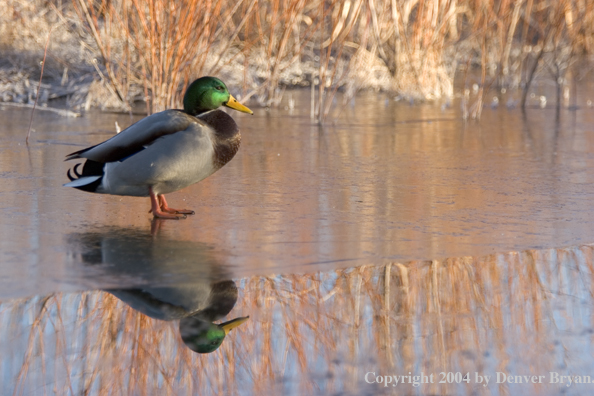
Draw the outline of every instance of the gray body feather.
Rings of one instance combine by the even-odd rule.
[[[97,183],[90,192],[115,195],[136,196],[148,196],[150,187],[155,194],[165,194],[177,191],[202,180],[216,171],[235,155],[239,146],[240,135],[237,126],[231,117],[224,112],[217,110],[195,117],[178,110],[166,110],[143,119],[106,141],[95,146],[68,155],[66,160],[84,158],[103,165],[102,175],[91,174],[86,175],[83,167],[83,174],[64,186],[79,188],[86,183]]]

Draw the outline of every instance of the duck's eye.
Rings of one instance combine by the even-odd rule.
[[[225,89],[221,86],[217,86],[216,88],[218,91],[222,91]]]

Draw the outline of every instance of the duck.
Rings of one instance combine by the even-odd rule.
[[[114,296],[134,310],[153,319],[172,322],[179,321],[178,328],[182,341],[192,351],[203,354],[216,351],[232,330],[249,320],[249,315],[233,314],[238,299],[239,291],[226,262],[226,253],[217,246],[190,240],[178,240],[168,233],[161,232],[159,227],[151,227],[150,232],[143,227],[94,226],[90,225],[67,235],[66,244],[69,253],[78,264],[71,268],[75,278],[92,279],[95,287]],[[162,224],[169,221],[154,217],[151,223]],[[229,320],[219,323],[229,315]]]
[[[214,352],[222,343],[231,330],[246,322],[250,316],[240,317],[218,324],[213,322],[226,316],[233,308],[237,300],[238,292],[235,282],[230,279],[208,284],[202,282],[191,284],[156,288],[152,287],[141,289],[109,289],[105,290],[116,297],[135,310],[155,319],[168,321],[179,320],[179,330],[182,340],[186,346],[194,352],[202,354]]]
[[[239,150],[241,135],[238,127],[233,118],[218,108],[222,106],[253,115],[253,111],[236,100],[222,81],[215,77],[206,76],[193,81],[186,90],[183,100],[183,109],[169,109],[144,118],[102,143],[68,154],[65,160],[85,159],[84,165],[79,163],[66,171],[70,182],[63,185],[88,192],[123,196],[150,197],[152,214],[155,218],[170,219],[182,219],[194,214],[194,210],[170,208],[164,196],[201,181],[221,168],[231,160]]]

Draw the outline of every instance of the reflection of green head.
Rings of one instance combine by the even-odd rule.
[[[219,325],[207,322],[196,317],[191,317],[185,318],[180,321],[180,332],[183,340],[187,347],[196,352],[201,353],[210,353],[219,348],[228,332],[248,320],[249,316],[237,318]]]

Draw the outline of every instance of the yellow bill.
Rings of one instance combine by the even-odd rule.
[[[224,330],[226,335],[233,329],[237,327],[248,320],[249,316],[245,317],[240,317],[227,322],[223,323],[220,325]]]
[[[225,106],[245,113],[252,114],[253,116],[253,111],[251,110],[247,107],[238,102],[231,94],[230,97],[227,103],[225,103]]]

